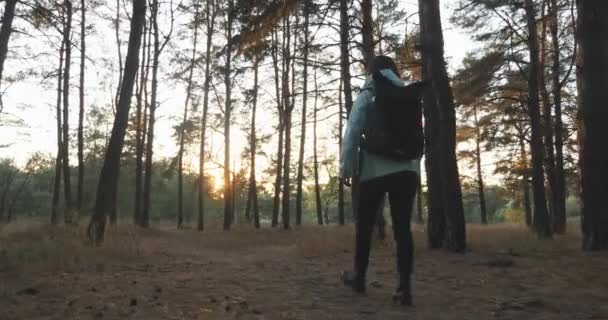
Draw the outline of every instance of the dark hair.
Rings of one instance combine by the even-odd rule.
[[[377,56],[372,59],[372,61],[368,67],[368,74],[372,74],[377,73],[384,69],[389,69],[393,71],[399,78],[400,76],[399,72],[395,63],[390,57],[384,56]]]

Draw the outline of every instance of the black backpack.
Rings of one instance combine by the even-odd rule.
[[[388,79],[379,73],[373,74],[375,94],[374,101],[367,115],[367,120],[363,131],[361,145],[363,149],[371,153],[380,155],[395,160],[411,160],[420,158],[423,154],[425,141],[422,120],[422,105],[421,101],[423,90],[426,86],[427,82],[416,82],[404,87],[396,86]]]

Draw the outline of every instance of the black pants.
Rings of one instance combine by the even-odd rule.
[[[379,207],[385,194],[388,193],[394,238],[396,242],[397,267],[401,281],[407,281],[413,270],[413,240],[410,225],[414,199],[417,191],[418,175],[411,171],[403,171],[360,183],[358,215],[356,223],[356,242],[354,263],[355,273],[364,278],[368,268],[372,232]]]

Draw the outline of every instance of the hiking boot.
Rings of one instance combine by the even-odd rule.
[[[401,283],[393,295],[393,301],[394,303],[398,303],[404,306],[412,306],[412,302],[411,287],[409,279],[408,279],[404,281],[401,281]]]
[[[361,293],[365,293],[366,289],[366,287],[365,278],[361,276],[354,272],[344,271],[341,274],[341,279],[344,284],[345,285],[352,288],[354,292]]]
[[[396,303],[400,304],[404,306],[411,306],[413,305],[411,293],[410,292],[399,289],[393,294],[393,302]]]

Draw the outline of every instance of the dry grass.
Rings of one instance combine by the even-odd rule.
[[[328,227],[310,226],[287,231],[280,229],[266,229],[258,230],[248,226],[241,226],[227,232],[217,228],[201,232],[189,229],[177,230],[166,227],[162,229],[143,229],[131,226],[109,227],[104,244],[100,247],[90,247],[85,240],[85,227],[52,226],[34,223],[8,225],[0,230],[0,271],[47,271],[52,272],[60,270],[74,271],[84,268],[100,268],[111,263],[126,263],[143,260],[148,256],[159,253],[177,256],[199,255],[221,252],[249,252],[252,256],[263,251],[287,252],[291,255],[307,258],[330,256],[353,251],[353,226],[339,227]],[[559,255],[575,252],[579,255],[580,237],[578,229],[570,230],[568,235],[555,237],[551,240],[540,240],[527,229],[519,225],[501,224],[499,225],[467,225],[468,235],[467,240],[469,251],[476,253],[499,254],[534,257],[554,254]],[[426,250],[426,237],[424,226],[413,225],[413,230],[417,251]],[[375,240],[374,247],[394,249],[389,227],[387,241],[381,242]]]
[[[515,225],[468,226],[469,251],[464,255],[428,250],[423,226],[413,226],[416,243],[416,309],[404,310],[391,305],[388,300],[394,279],[393,247],[390,233],[387,242],[375,242],[370,271],[371,293],[365,298],[356,297],[342,287],[337,278],[338,272],[351,264],[353,227],[310,227],[287,231],[239,227],[229,232],[214,228],[201,233],[195,230],[176,230],[171,227],[146,230],[128,226],[110,228],[102,247],[90,247],[85,243],[84,227],[54,227],[38,224],[6,225],[0,232],[0,311],[0,319],[125,319],[387,319],[562,319],[607,319],[608,257],[605,253],[589,254],[580,251],[580,236],[575,226],[566,236],[557,236],[552,240],[539,240],[525,228]],[[438,312],[448,307],[451,312]]]
[[[86,244],[84,227],[53,226],[38,224],[13,224],[5,227],[0,234],[0,271],[18,271],[22,273],[37,271],[46,271],[50,272],[63,271],[73,271],[85,268],[104,265],[109,261],[123,261],[127,262],[142,256],[141,249],[141,232],[132,227],[121,227],[108,232],[108,237],[103,247],[95,248]]]

